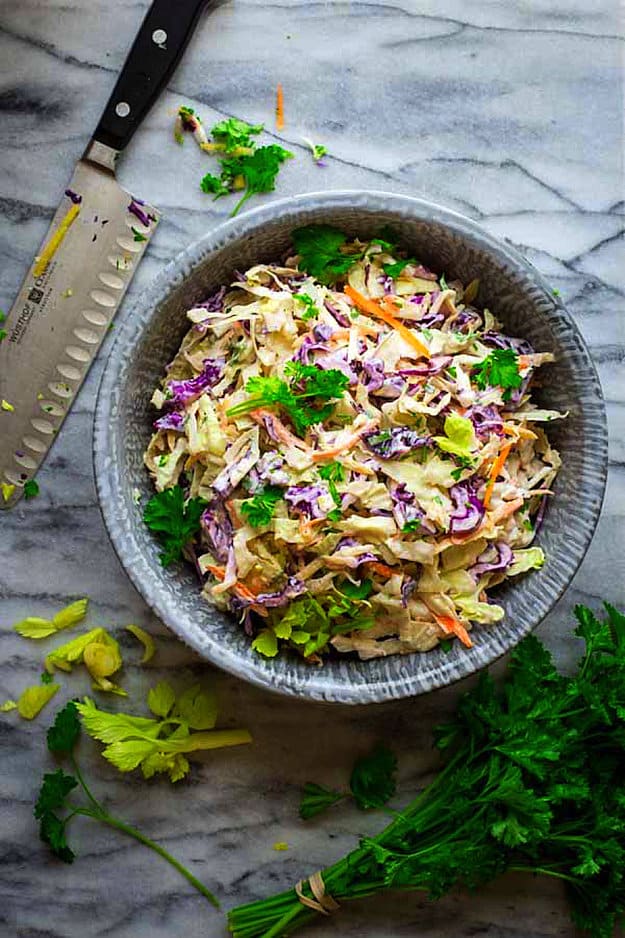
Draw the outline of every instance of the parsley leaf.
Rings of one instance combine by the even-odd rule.
[[[393,263],[388,263],[383,265],[383,268],[386,275],[394,279],[399,277],[407,265],[412,264],[417,264],[416,260],[412,258],[403,259]]]
[[[406,521],[402,528],[402,533],[412,533],[420,531],[422,526],[421,520],[417,519]]]
[[[80,723],[74,701],[69,701],[62,709],[57,712],[54,723],[47,732],[47,745],[49,750],[54,753],[69,753],[73,749],[80,734]]]
[[[301,318],[305,320],[309,320],[319,315],[319,311],[312,297],[308,294],[302,292],[294,294],[294,298],[300,302],[305,306],[305,310],[302,314]]]
[[[46,812],[41,818],[39,831],[41,840],[49,846],[52,853],[64,862],[68,863],[72,863],[75,857],[74,853],[67,843],[65,835],[65,822],[60,819],[52,812]]]
[[[38,484],[35,479],[30,479],[25,482],[23,489],[24,498],[28,500],[35,497],[39,494],[40,489]]]
[[[226,151],[229,152],[239,147],[247,147],[254,146],[254,141],[251,140],[252,135],[258,135],[264,128],[264,124],[252,125],[236,118],[229,118],[214,125],[211,130],[212,137],[218,142],[224,144]]]
[[[231,213],[232,216],[236,215],[245,202],[255,194],[269,192],[275,190],[275,181],[281,165],[286,160],[293,157],[292,153],[277,145],[273,144],[256,149],[251,156],[242,157],[237,161],[237,165],[229,167],[229,173],[234,172],[235,176],[240,175],[244,180],[246,191]],[[225,167],[225,162],[221,164]]]
[[[214,194],[216,198],[230,193],[230,188],[223,183],[222,179],[210,173],[206,173],[200,182],[200,187],[202,191],[208,194]]]
[[[134,227],[130,227],[133,234],[133,240],[136,242],[143,242],[147,240],[147,237],[144,235]]]
[[[373,589],[373,582],[369,579],[363,579],[360,583],[356,584],[347,579],[339,586],[340,590],[344,595],[353,600],[366,600],[370,596]]]
[[[321,813],[346,797],[346,793],[329,789],[315,783],[307,782],[303,790],[299,808],[299,815],[303,820],[307,820]]]
[[[352,266],[360,259],[361,255],[347,255],[340,250],[347,243],[347,235],[332,226],[326,225],[308,225],[295,230],[292,236],[294,246],[299,258],[299,267],[314,277],[322,283],[327,284],[332,282],[349,271]]]
[[[518,370],[518,353],[513,349],[495,349],[473,369],[473,374],[476,385],[481,391],[490,386],[498,386],[506,390],[503,396],[503,400],[509,400],[512,390],[522,386],[523,380]]]
[[[252,497],[243,501],[241,505],[241,512],[251,526],[256,528],[269,524],[273,516],[277,502],[283,498],[283,490],[275,486],[267,486],[260,490]]]
[[[319,467],[318,472],[320,477],[325,480],[335,482],[342,482],[345,478],[345,471],[343,466],[340,462],[334,461],[330,461]]]
[[[285,367],[285,373],[291,380],[291,386],[276,376],[263,377],[259,376],[249,378],[244,389],[253,396],[229,409],[226,415],[230,417],[237,417],[261,407],[268,408],[280,407],[286,412],[297,432],[301,434],[309,427],[330,417],[334,409],[333,401],[341,397],[348,384],[348,378],[338,369],[323,370],[314,366],[291,361]],[[329,402],[323,406],[311,406],[306,402],[312,398]]]
[[[372,752],[356,761],[351,772],[349,793],[330,789],[309,781],[304,787],[300,803],[299,812],[301,818],[307,820],[319,814],[350,795],[360,810],[382,807],[394,795],[396,790],[395,775],[397,765],[395,756],[385,745],[378,745]]]
[[[184,492],[178,484],[154,495],[145,507],[143,518],[148,528],[156,533],[164,548],[160,556],[161,564],[166,566],[181,558],[183,549],[194,537],[199,530],[201,516],[207,504],[204,499],[197,497],[189,499],[185,505]]]
[[[607,604],[604,619],[585,607],[576,607],[577,633],[585,642],[585,651],[574,674],[559,675],[549,653],[534,635],[523,640],[513,651],[501,684],[483,671],[475,685],[460,697],[451,720],[437,728],[435,738],[445,764],[438,776],[376,836],[367,839],[322,874],[344,901],[388,889],[425,890],[434,900],[460,885],[473,891],[510,869],[561,879],[566,883],[573,921],[597,938],[608,938],[617,932],[625,914],[625,784],[622,773],[625,762],[625,615]],[[291,931],[308,918],[308,911],[299,909],[291,892],[229,912],[230,930],[236,933],[280,932],[288,912]],[[380,749],[354,767],[351,788],[362,807],[379,806],[394,792],[394,757]],[[336,793],[320,787],[310,791],[311,808],[334,803]]]
[[[35,818],[40,819],[47,813],[62,807],[66,797],[78,784],[77,780],[71,775],[66,775],[60,767],[56,772],[44,774],[43,781],[34,809]]]
[[[395,774],[397,767],[397,760],[393,753],[385,746],[380,744],[368,755],[361,758],[355,763],[350,780],[350,788],[357,806],[362,810],[381,807],[395,794],[396,789]]]

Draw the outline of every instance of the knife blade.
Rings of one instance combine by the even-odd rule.
[[[160,219],[160,211],[136,198],[119,185],[115,177],[116,162],[142,120],[170,78],[208,0],[155,0],[143,21],[93,137],[72,176],[39,251],[32,264],[3,326],[4,338],[0,343],[0,508],[13,508],[23,495],[25,484],[35,476],[77,395]]]

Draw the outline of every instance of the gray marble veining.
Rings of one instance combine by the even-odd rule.
[[[339,187],[381,188],[424,196],[471,215],[498,236],[510,239],[559,288],[591,347],[607,400],[611,434],[610,479],[596,539],[571,588],[540,630],[565,667],[577,652],[568,627],[575,602],[625,604],[625,562],[621,543],[625,510],[625,373],[622,31],[617,0],[417,0],[337,3],[226,1],[204,20],[172,82],[119,166],[122,184],[162,208],[166,215],[131,288],[137,297],[164,261],[227,216],[226,202],[211,203],[197,188],[210,163],[188,140],[182,150],[171,142],[172,113],[180,101],[196,106],[207,123],[229,114],[268,124],[267,142],[277,138],[297,154],[281,175],[276,195]],[[89,623],[118,628],[133,620],[159,635],[159,654],[147,669],[138,667],[135,641],[125,636],[126,685],[138,702],[157,677],[204,676],[218,684],[224,719],[253,730],[255,745],[208,755],[179,788],[118,776],[86,740],[81,755],[95,787],[114,808],[180,856],[229,906],[283,888],[349,850],[358,835],[377,830],[381,819],[343,808],[307,827],[297,819],[298,790],[307,778],[340,785],[355,756],[379,738],[392,742],[400,761],[400,798],[406,799],[434,765],[429,730],[452,706],[460,686],[406,702],[347,710],[282,701],[212,671],[156,623],[125,577],[107,541],[94,494],[91,460],[92,413],[101,366],[96,363],[39,479],[41,496],[0,517],[1,699],[37,679],[44,651],[11,633],[9,624],[25,615],[48,615],[72,596],[91,596]],[[0,4],[1,307],[8,308],[78,157],[95,125],[147,3],[93,0],[4,0]],[[116,835],[81,820],[72,833],[80,857],[71,868],[54,862],[37,839],[32,804],[42,771],[51,767],[42,739],[47,716],[28,724],[11,714],[2,717],[3,781],[0,797],[0,933],[8,938],[163,938],[175,935],[216,938],[225,934],[220,917],[161,861]],[[574,935],[559,889],[521,877],[506,877],[475,897],[454,895],[432,906],[417,896],[383,897],[359,903],[307,931],[312,936],[544,938]],[[286,129],[279,137],[270,128],[276,82],[285,87]],[[301,136],[324,142],[333,154],[327,169],[318,169],[307,156]],[[63,682],[65,696],[88,691],[85,676],[77,674]],[[289,842],[288,853],[271,850],[279,839]]]

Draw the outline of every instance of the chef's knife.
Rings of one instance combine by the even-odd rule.
[[[0,488],[0,508],[10,508],[17,503],[45,457],[85,377],[158,223],[159,211],[125,191],[115,180],[115,161],[170,78],[208,0],[155,0],[144,20],[93,137],[75,170],[36,259],[32,264],[5,322],[0,323]]]

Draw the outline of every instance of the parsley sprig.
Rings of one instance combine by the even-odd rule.
[[[300,269],[305,271],[322,283],[327,284],[335,281],[341,276],[346,274],[355,263],[361,258],[362,254],[345,254],[342,249],[348,240],[347,235],[332,226],[326,225],[308,225],[295,230],[292,236],[295,249],[300,258],[299,263]]]
[[[185,503],[184,492],[178,484],[154,495],[144,508],[144,520],[147,526],[157,534],[164,548],[160,555],[161,565],[166,566],[181,558],[183,549],[194,538],[200,527],[200,518],[207,504],[206,500],[199,497],[191,498]]]
[[[518,369],[518,353],[513,349],[495,349],[473,369],[473,379],[479,389],[483,390],[490,386],[498,386],[505,390],[502,396],[504,401],[509,400],[513,389],[517,389],[522,385],[523,381]]]
[[[395,794],[396,788],[395,776],[397,761],[393,753],[385,745],[381,744],[374,748],[372,752],[358,759],[352,770],[348,791],[333,790],[314,783],[306,783],[303,790],[299,811],[301,819],[307,820],[319,814],[340,801],[351,796],[359,809],[363,810],[382,807]]]
[[[327,419],[333,414],[335,402],[341,398],[348,385],[348,378],[339,369],[330,369],[324,370],[312,365],[304,365],[298,362],[288,362],[284,373],[290,380],[290,384],[276,376],[256,376],[248,379],[244,389],[251,395],[247,400],[228,409],[227,416],[236,418],[259,408],[283,410],[291,421],[297,433],[302,434],[311,426]]]
[[[57,715],[53,725],[48,731],[47,742],[49,751],[56,755],[67,759],[72,769],[73,774],[66,773],[62,768],[44,775],[42,784],[34,810],[35,817],[40,821],[40,836],[55,856],[67,863],[73,863],[75,854],[67,842],[66,829],[71,819],[77,816],[88,817],[129,836],[150,849],[168,862],[215,907],[219,908],[219,901],[198,879],[163,847],[123,820],[109,813],[87,785],[74,753],[81,729],[75,702],[70,701]],[[78,789],[82,789],[83,801],[67,800]]]
[[[276,486],[266,486],[260,490],[252,497],[244,500],[241,505],[241,512],[251,526],[255,528],[269,524],[274,514],[276,505],[283,497],[283,490]]]
[[[253,149],[249,155],[228,156],[220,161],[221,172],[218,177],[208,172],[201,180],[200,187],[205,193],[213,194],[217,198],[243,188],[244,192],[231,213],[232,216],[236,215],[245,202],[255,194],[273,191],[278,173],[282,164],[294,156],[291,152],[275,144]],[[251,140],[248,145],[254,147]]]
[[[477,685],[461,697],[452,720],[436,728],[435,739],[444,761],[438,776],[375,837],[363,839],[357,849],[321,873],[327,892],[339,902],[389,889],[425,890],[434,900],[461,885],[472,891],[510,869],[556,878],[566,887],[575,924],[596,938],[610,938],[625,916],[625,616],[607,603],[603,620],[586,607],[576,607],[577,633],[586,646],[574,675],[558,674],[548,651],[534,635],[525,639],[512,653],[502,687],[483,671]],[[294,889],[238,908],[229,913],[229,927],[235,938],[256,938],[272,931],[291,934],[310,921],[310,910],[303,908]],[[342,794],[318,787],[308,792],[306,812],[314,814]]]

